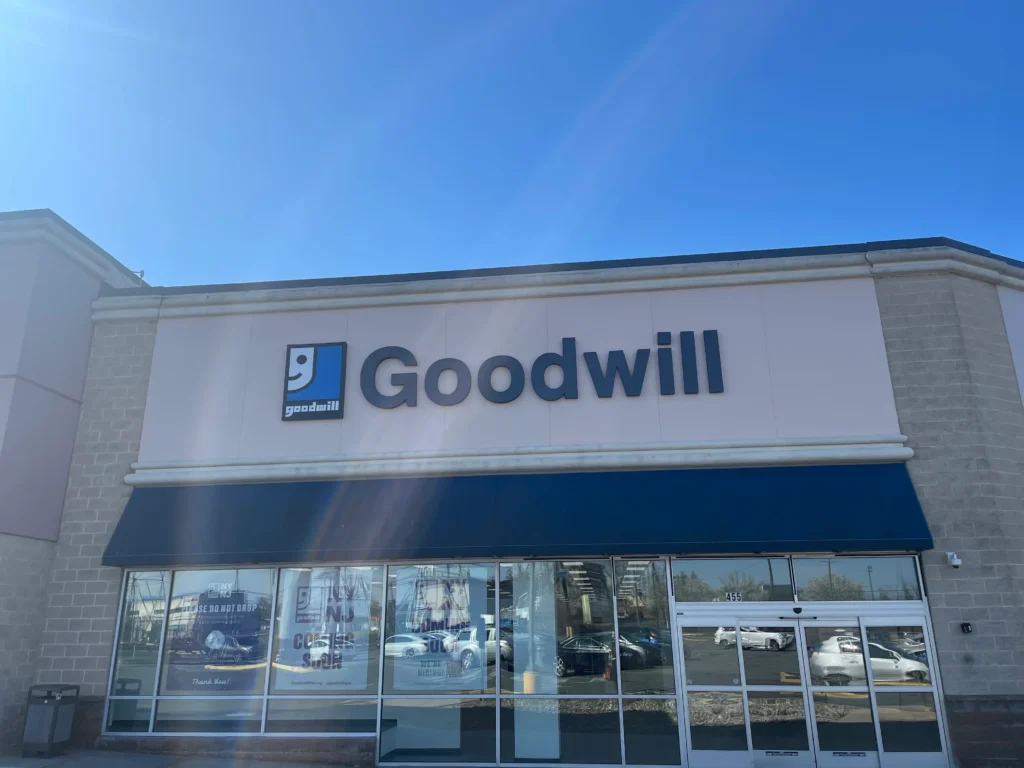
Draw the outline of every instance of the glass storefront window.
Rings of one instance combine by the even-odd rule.
[[[799,601],[915,600],[921,600],[922,596],[913,557],[837,557],[833,558],[793,558],[793,565]]]
[[[109,703],[109,707],[107,715],[107,730],[116,733],[145,732],[149,731],[149,724],[153,703],[153,699],[112,699]]]
[[[932,681],[923,626],[907,626],[870,627],[867,631],[873,679],[876,686],[900,686],[929,685]]]
[[[859,626],[809,626],[804,628],[804,632],[812,684],[834,686],[867,685],[867,680],[862,642]]]
[[[496,736],[495,699],[491,697],[468,699],[436,699],[424,698],[402,699],[384,699],[381,714],[381,731],[379,745],[380,762],[436,762],[451,763],[472,762],[495,763]]]
[[[779,625],[775,626],[740,626],[745,681],[747,685],[784,685],[795,686],[801,684],[799,653],[796,641],[796,628],[792,625]]]
[[[877,751],[877,746],[868,693],[842,692],[831,693],[821,692],[814,692],[813,699],[819,747],[822,751]]]
[[[619,640],[619,671],[623,694],[671,694],[675,690],[670,606],[667,590],[665,561],[660,560],[616,561],[615,569]]]
[[[937,716],[933,695],[929,692],[886,692],[876,694],[876,701],[883,748],[887,752],[938,752],[942,749]]]
[[[126,579],[111,694],[115,696],[150,696],[154,693],[160,641],[163,632],[167,593],[170,582],[169,571],[153,572],[128,572]],[[149,716],[147,712],[146,721],[147,729]]]
[[[159,694],[182,695],[227,696],[245,694],[263,694],[268,653],[274,570],[270,569],[233,569],[221,570],[180,571],[175,573],[169,607]],[[157,706],[157,718],[161,718],[161,707]]]
[[[753,750],[796,750],[803,751],[809,749],[808,734],[802,693],[774,691],[770,692],[751,691],[747,694],[752,746]]]
[[[375,733],[377,725],[377,698],[356,699],[316,698],[301,698],[271,698],[268,702],[266,732],[271,733]]]
[[[742,751],[748,749],[742,694],[730,692],[691,692],[687,694],[691,741],[693,750],[715,750]]]
[[[679,728],[675,699],[624,699],[622,703],[626,763],[630,765],[680,765]]]
[[[501,687],[503,691],[530,694],[616,694],[616,653],[610,561],[581,561],[536,561],[501,565],[500,583],[500,626],[509,656],[502,659]]]
[[[376,693],[378,687],[379,657],[384,571],[382,566],[369,567],[286,568],[281,570],[275,619],[274,646],[270,692],[280,694]]]
[[[621,749],[618,704],[616,699],[552,699],[524,697],[501,699],[501,762],[517,762],[621,764]]]
[[[206,733],[258,733],[261,727],[262,707],[262,699],[240,699],[221,698],[217,699],[161,699],[156,702],[157,706],[153,732]]]
[[[793,601],[794,595],[787,558],[720,558],[716,559],[676,559],[672,561],[675,602],[744,602]]]
[[[686,627],[682,628],[686,685],[740,685],[740,676],[735,627],[720,627]]]
[[[711,602],[792,600],[795,582],[802,600],[920,599],[914,558],[852,557],[707,559],[671,560],[673,583],[668,583],[669,558],[595,559],[544,561],[219,569],[127,572],[104,727],[110,734],[262,734],[351,737],[377,735],[380,763],[550,763],[679,766],[684,762],[679,738],[696,751],[839,752],[936,752],[943,744],[921,607],[881,624],[865,609],[837,611],[846,622],[776,616],[783,609],[741,612]],[[676,699],[675,664],[679,664],[683,697]]]
[[[384,694],[482,692],[494,691],[496,665],[508,654],[508,645],[499,632],[495,622],[494,565],[453,563],[389,567],[385,623],[384,656]]]

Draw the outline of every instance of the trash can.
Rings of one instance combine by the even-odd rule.
[[[39,684],[30,687],[28,695],[28,706],[23,737],[22,750],[22,757],[41,755],[51,757],[69,741],[75,709],[80,689],[78,685],[58,684]]]
[[[110,698],[109,703],[109,711],[107,725],[109,731],[138,731],[140,721],[139,716],[141,712],[145,711],[145,725],[148,730],[149,719],[148,712],[151,705],[149,701],[135,698]],[[137,697],[141,695],[142,680],[130,678],[118,678],[115,683],[114,697]]]

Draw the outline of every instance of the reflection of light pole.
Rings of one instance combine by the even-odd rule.
[[[874,594],[872,576],[873,566],[869,565],[867,567],[867,573],[868,577],[870,594],[873,601],[874,599]]]

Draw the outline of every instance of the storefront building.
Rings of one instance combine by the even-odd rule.
[[[986,251],[942,238],[791,250],[368,278],[170,288],[106,287],[92,306],[93,336],[60,529],[47,582],[35,678],[83,685],[80,738],[112,749],[274,752],[362,764],[796,766],[1004,765],[1019,754],[1024,704],[1024,518],[1024,409],[1016,370],[1024,367],[1024,268]]]

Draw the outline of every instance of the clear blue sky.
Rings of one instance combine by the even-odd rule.
[[[534,2],[181,0],[0,0],[0,209],[50,207],[154,284],[298,278],[614,258],[944,235],[1024,259],[1024,3],[1019,0],[834,2],[823,0]]]

